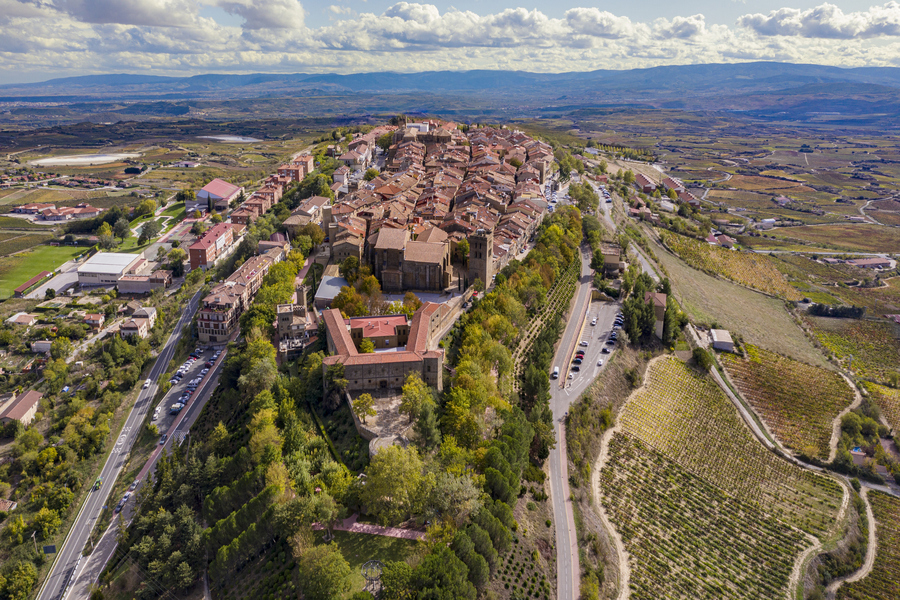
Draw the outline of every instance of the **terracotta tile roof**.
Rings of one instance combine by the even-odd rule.
[[[240,189],[240,187],[217,178],[216,178],[202,188],[201,191],[204,191],[212,195],[224,198],[228,198],[236,194]]]
[[[434,226],[430,226],[430,228],[422,232],[419,236],[416,241],[421,242],[438,243],[442,243],[447,240],[448,236],[446,232]]]
[[[385,250],[390,249],[399,250],[403,250],[406,245],[409,238],[409,232],[405,229],[383,228],[378,232],[378,238],[375,246],[375,250]]]
[[[404,326],[408,324],[407,316],[403,315],[387,315],[382,316],[355,317],[344,321],[354,329],[358,328],[362,330],[363,338],[376,337],[382,337],[395,335],[397,326]]]
[[[30,411],[33,406],[39,402],[43,395],[35,390],[31,390],[20,395],[12,402],[0,416],[0,419],[5,418],[18,420],[24,417],[26,413]]]
[[[345,322],[338,309],[330,309],[323,311],[322,316],[328,331],[331,335],[335,347],[336,355],[341,356],[354,356],[358,354]]]
[[[404,253],[404,258],[406,261],[422,263],[440,264],[444,258],[446,247],[444,243],[434,243],[414,241],[410,241],[406,245]]]

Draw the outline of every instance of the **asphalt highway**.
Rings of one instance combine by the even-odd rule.
[[[67,596],[68,588],[74,580],[84,546],[87,542],[91,530],[104,507],[112,503],[111,509],[118,499],[108,499],[109,490],[124,466],[128,455],[140,432],[140,428],[158,388],[158,379],[164,373],[173,354],[183,327],[190,322],[199,305],[200,295],[199,291],[191,299],[150,371],[149,378],[152,383],[150,387],[141,391],[109,456],[100,473],[103,482],[99,490],[90,491],[63,545],[59,548],[56,560],[38,595],[39,600],[62,600]]]

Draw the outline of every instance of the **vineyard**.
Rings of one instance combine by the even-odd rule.
[[[895,600],[900,597],[900,500],[882,493],[871,491],[867,495],[872,507],[876,525],[877,549],[872,571],[860,581],[844,584],[838,590],[836,597],[840,600]]]
[[[788,283],[769,257],[761,254],[728,250],[702,241],[661,230],[660,235],[665,245],[692,267],[715,276],[719,276],[754,289],[789,300],[798,301],[802,299],[802,294]]]
[[[854,392],[838,374],[802,363],[763,349],[747,345],[748,360],[724,352],[720,358],[728,373],[742,394],[778,438],[790,449],[824,459],[829,457],[833,418],[854,401]]]
[[[631,562],[630,595],[636,600],[716,598],[784,598],[795,558],[808,544],[806,536],[770,515],[765,514],[749,502],[737,501],[709,482],[696,476],[629,435],[617,433],[610,439],[609,458],[600,474],[604,505],[621,536]]]
[[[861,376],[886,381],[889,374],[897,372],[900,364],[900,344],[894,335],[891,325],[883,321],[810,317],[806,320],[812,325],[815,335],[823,345],[848,367],[848,358],[852,355],[852,370]]]
[[[871,400],[878,406],[884,418],[895,433],[900,433],[900,390],[866,382],[866,388],[870,395]]]
[[[842,498],[842,488],[834,481],[795,466],[769,452],[753,438],[730,402],[711,380],[701,376],[678,360],[671,358],[655,363],[648,372],[645,386],[633,394],[626,404],[619,420],[624,430],[669,458],[694,475],[725,491],[732,496],[813,535],[819,535],[833,528]]]

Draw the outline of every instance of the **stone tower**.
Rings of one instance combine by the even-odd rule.
[[[476,279],[481,279],[486,288],[490,285],[493,274],[493,232],[483,229],[478,229],[475,233],[469,236],[468,239],[470,246],[470,254],[468,264],[468,284],[473,285]]]

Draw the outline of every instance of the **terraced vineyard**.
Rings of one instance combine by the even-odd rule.
[[[867,495],[872,507],[876,525],[877,549],[872,571],[860,581],[843,584],[838,590],[836,596],[837,600],[895,600],[900,597],[900,500],[882,493],[871,491]]]
[[[809,544],[805,535],[770,515],[764,514],[750,502],[738,501],[710,483],[686,470],[631,436],[617,433],[610,440],[609,461],[601,473],[604,506],[620,534],[631,559],[631,598],[637,600],[717,598],[746,599],[784,597],[795,557]]]
[[[837,482],[794,466],[764,449],[740,420],[733,406],[715,384],[672,357],[653,362],[648,372],[645,386],[631,395],[618,420],[622,430],[610,439],[608,458],[600,472],[600,500],[630,556],[632,599],[758,598],[784,598],[795,559],[812,541],[804,532],[818,536],[833,529],[843,495]]]
[[[815,535],[825,533],[832,527],[842,499],[842,490],[835,481],[794,466],[765,449],[752,435],[738,416],[732,404],[709,378],[702,377],[677,359],[667,358],[654,364],[648,373],[645,387],[635,392],[624,407],[620,420],[624,431],[659,451],[696,476],[700,477],[738,499],[758,506],[796,527]]]
[[[889,374],[900,370],[900,343],[895,336],[889,323],[881,321],[812,317],[806,318],[820,342],[846,365],[852,355],[852,369],[862,376],[869,377],[885,382]]]
[[[712,275],[717,275],[753,289],[789,300],[798,301],[802,299],[802,294],[788,283],[769,257],[761,254],[729,250],[694,239],[664,231],[660,231],[661,238],[668,247],[692,267]]]
[[[827,370],[811,366],[748,344],[746,360],[731,354],[723,353],[719,358],[738,389],[777,437],[789,448],[799,453],[813,454],[823,459],[828,459],[833,419],[855,400],[853,391],[839,375]]]
[[[900,390],[895,389],[871,383],[867,383],[866,388],[869,393],[872,400],[880,409],[884,418],[896,434],[900,433]]]

